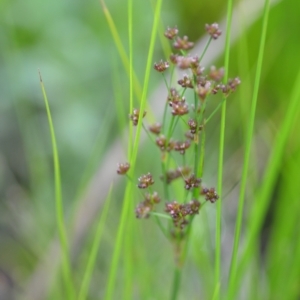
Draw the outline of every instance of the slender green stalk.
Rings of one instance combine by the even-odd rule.
[[[201,132],[201,145],[199,145],[199,141],[196,144],[195,142],[194,151],[194,157],[195,155],[194,164],[194,173],[197,178],[201,178],[203,174],[204,161],[205,151],[205,126],[204,126]],[[194,198],[198,198],[199,191],[198,189],[194,189],[193,192],[193,196]],[[199,133],[198,138],[199,139],[200,135]]]
[[[155,212],[151,213],[155,216],[155,219],[156,222],[163,234],[168,240],[169,236],[169,235],[167,231],[163,225],[162,224],[160,219],[161,217],[166,218],[166,216],[162,214],[156,215],[155,214]]]
[[[167,200],[171,199],[169,197],[169,185],[167,183],[166,169],[166,165],[165,160],[161,160],[161,166],[163,179],[164,195],[165,199]],[[169,156],[171,154],[168,154],[168,158]]]
[[[179,120],[179,117],[177,116],[172,116],[171,122],[169,127],[167,137],[167,141],[170,141],[170,139],[174,132],[176,128],[177,124]]]
[[[252,209],[249,219],[248,229],[245,238],[246,243],[245,248],[242,254],[237,272],[231,287],[228,299],[232,299],[236,291],[240,285],[240,281],[242,278],[242,273],[247,265],[247,263],[255,250],[255,243],[258,236],[265,217],[266,212],[276,185],[276,181],[278,177],[278,173],[283,162],[282,158],[286,145],[288,136],[293,128],[293,125],[300,109],[300,72],[299,72],[294,84],[286,114],[279,130],[278,131],[276,139],[272,147],[272,152],[268,162],[263,180],[263,184],[260,189],[255,198],[256,200]]]
[[[162,18],[160,18],[159,31],[158,35],[160,42],[164,55],[165,59],[168,59],[171,52],[172,51],[171,48],[170,44],[166,38],[164,34],[165,30],[165,26],[163,22]],[[152,8],[154,12],[155,2],[154,0],[153,0],[151,2]]]
[[[139,121],[137,127],[133,148],[130,159],[131,168],[129,172],[132,174],[134,173],[135,166],[140,137],[142,126],[141,127],[142,120],[142,116],[145,108],[146,102],[146,98],[149,84],[150,72],[152,68],[152,61],[157,30],[159,21],[160,12],[161,10],[162,0],[158,0],[156,4],[155,10],[153,27],[151,32],[151,36],[146,68],[144,81],[144,85],[140,105],[140,112]],[[116,240],[111,266],[108,279],[108,284],[105,296],[105,300],[113,299],[113,294],[115,286],[116,275],[120,257],[124,235],[125,228],[130,206],[130,202],[132,199],[133,185],[129,181],[126,187],[125,194],[119,227]]]
[[[178,297],[179,290],[180,286],[182,270],[180,269],[182,268],[176,267],[174,273],[172,288],[171,295],[170,299],[172,300],[176,300]]]
[[[123,277],[124,275],[123,291],[122,298],[125,299],[129,299],[132,297],[133,293],[134,267],[134,263],[135,261],[133,251],[132,251],[136,245],[135,240],[135,233],[137,233],[133,230],[135,229],[134,222],[136,221],[133,217],[129,217],[127,221],[126,228],[126,232],[129,234],[126,234],[126,239],[124,239],[123,248],[124,258],[124,262]],[[129,211],[133,212],[134,210],[134,202],[132,201],[130,202],[129,203]]]
[[[122,145],[127,143],[127,137],[123,136],[122,136],[122,132],[126,127],[128,123],[128,115],[123,114],[125,113],[123,112],[127,110],[127,106],[125,100],[124,94],[122,90],[122,80],[120,74],[118,63],[118,59],[116,57],[112,57],[112,72],[111,81],[114,88],[113,90],[114,104],[114,109],[116,113],[119,127],[119,132],[122,137]],[[131,132],[129,132],[129,136],[133,136]],[[106,112],[105,117],[106,118],[107,118],[108,112],[107,114]],[[103,125],[108,123],[105,123],[103,120]],[[128,146],[130,149],[130,142]],[[132,112],[132,109],[128,110]],[[108,117],[111,118],[111,114]]]
[[[218,191],[220,198],[217,202],[216,228],[216,236],[215,267],[215,299],[220,299],[221,277],[221,232],[222,202],[222,192],[223,170],[223,159],[224,147],[225,131],[226,109],[226,100],[222,104],[221,113],[220,136],[219,154],[218,177]],[[226,30],[225,53],[225,57],[224,64],[225,70],[224,81],[227,82],[228,78],[229,61],[230,53],[230,44],[231,28],[232,10],[233,6],[232,4],[232,0],[228,0],[227,5],[227,23]]]
[[[267,260],[267,267],[269,282],[269,298],[274,300],[287,299],[297,299],[298,290],[293,287],[298,286],[297,282],[300,275],[300,240],[295,238],[298,234],[298,227],[294,224],[298,224],[299,216],[299,196],[300,192],[299,177],[300,151],[296,151],[293,155],[289,155],[287,146],[282,160],[285,166],[281,166],[278,170],[280,173],[280,184],[277,180],[276,195],[278,201],[274,201],[273,207],[272,230],[269,239],[267,252],[265,256]],[[299,140],[294,139],[293,131],[299,127],[299,117],[297,117],[293,126],[292,133],[289,133],[289,142],[290,146],[295,140],[299,148]],[[288,198],[288,206],[286,201],[281,201]],[[299,108],[295,110],[299,114]],[[289,255],[286,255],[289,248]]]
[[[206,122],[204,122],[204,126],[201,132],[201,140],[200,155],[197,156],[200,156],[198,168],[197,172],[197,176],[199,176],[201,178],[203,174],[204,163],[205,149],[205,145],[206,135],[205,126]]]
[[[163,118],[162,125],[162,132],[164,132],[164,129],[166,121],[166,117],[168,105],[168,101],[166,101],[164,108]],[[168,84],[165,76],[163,72],[162,75],[162,76],[165,84],[168,91],[168,95],[170,92],[170,88]]]
[[[215,300],[219,298],[220,296],[219,297],[220,291],[220,282],[219,284],[215,286],[214,292],[213,295],[212,300]]]
[[[225,96],[222,100],[213,111],[207,118],[205,123],[207,124],[215,114],[223,105],[226,100]]]
[[[133,89],[135,95],[137,99],[141,99],[142,95],[142,89],[138,78],[132,67],[130,67],[130,64],[132,64],[132,60],[130,63],[130,59],[127,55],[126,52],[119,35],[115,24],[111,15],[106,5],[104,0],[99,0],[101,5],[108,24],[116,47],[120,56],[121,59],[124,67],[130,79],[130,77],[132,77],[132,81]],[[150,115],[152,114],[152,111],[150,107],[147,107],[147,114]],[[133,31],[131,30],[129,24],[129,30]],[[131,52],[132,57],[133,59],[133,52],[132,54]],[[132,69],[130,72],[130,68],[132,68]],[[132,52],[132,50],[128,50],[130,51]],[[131,71],[132,73],[130,76]],[[132,35],[131,32],[130,35]],[[130,5],[129,8],[130,10]]]
[[[260,43],[258,57],[257,66],[254,85],[250,111],[250,115],[247,134],[245,152],[242,175],[238,209],[235,231],[234,243],[233,247],[230,270],[229,277],[229,299],[232,299],[232,292],[235,285],[235,281],[237,268],[237,257],[241,231],[245,196],[248,171],[249,167],[251,147],[253,136],[256,108],[259,87],[262,67],[265,44],[267,29],[268,19],[270,7],[270,1],[266,0],[264,9],[262,30]]]
[[[217,202],[216,226],[216,234],[215,238],[216,242],[215,259],[215,292],[219,292],[220,288],[220,284],[221,262],[221,230],[222,202],[222,190],[223,168],[223,160],[224,146],[225,128],[225,124],[226,106],[225,101],[223,105],[222,104],[221,123],[220,127],[221,129],[220,135],[219,156],[218,179],[218,193],[220,198]],[[219,299],[220,295],[216,293],[215,299]]]
[[[203,54],[202,52],[200,59],[199,57],[199,61],[200,63],[203,58],[212,40],[212,37],[210,36],[208,41],[203,51]]]
[[[164,129],[166,121],[167,110],[168,106],[168,102],[166,101],[164,108],[163,118],[162,127],[162,132],[164,132]]]
[[[128,0],[128,30],[129,50],[129,94],[130,92],[129,99],[129,111],[132,112],[133,110],[133,101],[134,81],[133,58],[133,0]],[[133,126],[129,126],[128,150],[128,157],[131,155],[132,147]]]
[[[139,121],[137,126],[136,135],[134,143],[133,151],[132,155],[131,160],[135,161],[137,154],[138,149],[138,145],[140,138],[141,127],[142,119],[146,104],[146,99],[148,91],[149,82],[150,76],[150,72],[152,68],[153,60],[153,55],[155,42],[157,31],[162,2],[162,0],[158,0],[156,4],[154,16],[154,22],[153,27],[151,32],[151,36],[146,67],[143,89],[140,106],[140,110]]]
[[[106,18],[110,28],[116,46],[120,56],[123,64],[125,68],[130,77],[130,62],[123,45],[120,37],[118,33],[117,29],[111,16],[108,9],[107,8],[104,0],[100,0],[101,5]],[[134,85],[134,91],[137,97],[140,98],[141,96],[142,91],[138,78],[134,72],[132,70],[133,74],[132,74]]]
[[[111,187],[108,193],[108,195],[105,201],[105,204],[97,225],[95,236],[92,244],[90,253],[87,261],[87,265],[84,273],[83,278],[79,292],[78,299],[79,300],[85,300],[87,297],[89,285],[91,281],[92,274],[94,269],[97,257],[99,250],[100,243],[102,236],[109,209],[111,197],[112,187]]]
[[[142,126],[150,141],[155,145],[156,144],[153,138],[150,134],[145,125],[144,124],[143,122]]]
[[[55,194],[56,218],[59,236],[61,246],[62,256],[62,264],[64,284],[67,296],[67,299],[74,300],[75,298],[75,291],[72,280],[69,252],[67,237],[67,235],[64,218],[61,186],[60,167],[59,158],[56,140],[55,133],[48,100],[45,89],[40,72],[39,73],[40,82],[46,109],[51,137],[54,165]]]

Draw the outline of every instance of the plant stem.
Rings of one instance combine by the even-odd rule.
[[[95,236],[92,244],[87,263],[80,289],[78,297],[78,300],[83,300],[87,298],[88,291],[89,285],[91,281],[92,275],[96,262],[97,256],[99,253],[99,247],[102,236],[104,230],[104,226],[107,218],[111,197],[112,187],[111,187],[105,202],[105,207],[104,205],[103,211],[97,225],[96,230]]]
[[[42,79],[41,74],[39,71],[40,82],[45,104],[48,120],[51,137],[52,148],[53,152],[54,173],[55,185],[55,198],[56,214],[56,218],[59,236],[62,254],[62,265],[63,277],[66,291],[67,295],[67,299],[71,300],[75,299],[75,292],[72,280],[72,275],[70,263],[69,250],[67,239],[67,235],[64,218],[62,196],[61,186],[60,167],[57,145],[56,140],[52,118],[49,104],[44,85]]]
[[[256,107],[260,82],[262,67],[265,43],[266,39],[268,20],[269,13],[270,9],[270,1],[266,0],[264,8],[262,31],[261,36],[258,55],[256,72],[252,98],[251,104],[250,115],[247,134],[242,176],[240,192],[239,199],[238,212],[236,222],[234,240],[229,276],[229,280],[228,299],[234,294],[236,287],[236,279],[238,264],[237,258],[238,256],[238,250],[239,244],[242,225],[242,219],[243,215],[246,190],[247,179],[250,160],[251,147],[253,136],[255,119],[256,111]]]
[[[212,39],[211,35],[207,43],[201,56],[199,59],[199,63],[200,63],[206,52],[208,48],[210,43],[211,43]]]
[[[177,266],[176,267],[174,272],[172,288],[171,292],[171,296],[170,299],[172,300],[176,300],[178,298],[178,294],[181,280],[181,268]]]
[[[221,235],[222,225],[221,221],[222,213],[222,199],[223,177],[223,162],[225,134],[226,110],[226,100],[222,104],[221,114],[220,135],[219,153],[218,172],[218,191],[220,198],[217,202],[216,228],[215,243],[216,243],[215,258],[215,282],[216,300],[220,299],[220,295],[219,291],[221,287]],[[232,13],[233,7],[232,0],[228,0],[227,5],[227,20],[226,29],[225,52],[225,57],[224,61],[225,71],[224,79],[226,83],[228,79],[228,74],[230,51],[231,23],[232,17]]]

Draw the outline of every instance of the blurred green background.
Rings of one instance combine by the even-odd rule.
[[[129,92],[128,77],[120,59],[99,1],[39,1],[1,0],[0,5],[0,215],[0,299],[14,299],[20,297],[39,261],[48,248],[56,233],[53,180],[52,151],[44,103],[39,82],[38,69],[41,72],[51,107],[61,163],[63,194],[66,216],[71,216],[79,200],[79,189],[83,183],[87,185],[102,162],[103,157],[116,139],[124,140],[117,112],[116,97],[128,107]],[[285,112],[299,67],[300,35],[299,1],[295,0],[280,1],[271,8],[257,111],[253,157],[253,166],[248,201],[251,205],[252,187],[258,185],[263,173],[265,162],[272,150],[272,144]],[[241,36],[232,46],[229,77],[239,76],[242,81],[241,91],[229,100],[226,129],[224,191],[230,191],[239,182],[245,133],[252,92],[261,28],[261,13],[257,15],[257,19],[248,29],[243,26],[248,14],[246,10],[240,17]],[[205,23],[219,22],[226,14],[226,1],[165,0],[163,4],[161,19],[163,27],[177,25],[181,33],[189,36],[192,41],[203,37]],[[144,74],[153,18],[153,1],[134,1],[133,34],[134,68],[142,83]],[[264,248],[272,227],[273,215],[279,201],[290,201],[281,196],[284,187],[285,165],[298,165],[300,156],[299,117],[292,132],[284,155],[282,168],[278,173],[278,181],[262,234]],[[209,155],[206,164],[207,180],[216,184],[219,115],[214,118],[208,130],[207,146]],[[128,49],[127,1],[108,0],[106,4],[115,22],[125,48]],[[105,256],[113,246],[110,235],[115,235],[122,191],[122,185],[115,187],[116,201],[112,203],[116,213],[112,214],[108,226],[105,246],[99,259],[99,268],[107,270],[110,261]],[[233,231],[237,199],[234,193],[226,197],[224,216],[229,232]],[[83,178],[95,144],[100,145],[87,178]],[[156,74],[151,74],[149,97],[161,82]],[[158,40],[154,61],[163,59],[163,52]],[[101,294],[94,286],[89,299],[101,299]],[[296,185],[300,178],[298,173],[293,173],[293,177],[287,181]],[[144,170],[149,163],[140,160],[139,169]],[[223,54],[214,62],[219,66],[223,65]],[[123,118],[127,118],[129,111],[122,109]],[[228,250],[225,246],[224,256],[228,256]],[[119,157],[111,167],[115,169]],[[99,278],[106,275],[98,271]],[[251,5],[258,5],[258,1],[253,1]],[[299,215],[299,203],[295,212]],[[151,260],[157,260],[156,253]],[[147,227],[150,237],[152,230]],[[194,285],[193,280],[186,285]],[[80,257],[84,262],[84,253]]]

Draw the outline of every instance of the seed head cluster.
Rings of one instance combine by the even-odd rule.
[[[154,210],[155,204],[158,204],[161,200],[157,192],[152,193],[154,194],[146,193],[144,197],[144,201],[138,204],[135,211],[137,219],[138,218],[147,218],[150,216],[150,212]]]
[[[182,229],[190,222],[185,218],[190,215],[191,216],[199,213],[200,206],[200,202],[197,200],[193,200],[188,203],[184,204],[181,204],[176,201],[166,203],[165,206],[165,212],[169,213],[173,221],[175,227],[180,227],[178,228]]]
[[[133,109],[133,111],[131,115],[129,115],[131,120],[132,120],[134,126],[137,126],[140,114],[140,110],[138,109]],[[146,114],[146,110],[145,112],[144,110],[142,118],[143,116],[144,118]]]
[[[185,72],[177,81],[177,86],[167,86],[168,95],[165,101],[165,107],[163,120],[159,122],[154,122],[146,128],[142,126],[150,134],[154,135],[154,139],[150,136],[160,155],[156,156],[161,160],[162,173],[159,177],[164,187],[161,193],[151,190],[155,184],[154,176],[149,172],[139,177],[136,184],[143,196],[143,200],[136,206],[135,213],[137,218],[148,218],[153,214],[160,216],[155,210],[163,200],[165,207],[163,211],[171,221],[172,229],[168,225],[171,237],[176,231],[176,236],[184,237],[186,232],[185,228],[190,225],[195,215],[199,214],[200,209],[205,201],[212,203],[216,202],[219,197],[214,187],[207,188],[202,185],[203,164],[199,157],[205,156],[200,145],[206,139],[202,137],[205,132],[208,98],[218,95],[224,100],[233,93],[241,82],[238,76],[223,83],[224,73],[224,68],[218,68],[212,65],[207,72],[200,59],[205,54],[197,55],[191,55],[187,52],[194,47],[194,42],[190,41],[187,35],[179,36],[179,31],[177,27],[168,27],[164,34],[171,42],[173,49],[168,61],[161,60],[154,64],[154,68],[158,73],[162,73],[166,80],[165,73],[177,67]],[[206,24],[205,29],[210,37],[209,43],[222,35],[217,23]],[[145,117],[146,112],[141,113],[136,107],[129,116],[132,123],[135,127]],[[117,173],[121,175],[126,174],[130,167],[130,163],[119,163]],[[178,188],[182,188],[183,193],[178,193],[173,189],[174,181],[179,182]],[[177,195],[186,195],[186,199],[175,199]],[[150,159],[155,159],[154,151]],[[189,98],[192,92],[194,97]]]

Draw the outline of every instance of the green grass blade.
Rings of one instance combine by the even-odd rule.
[[[108,194],[107,198],[106,198],[104,207],[98,222],[94,239],[92,244],[90,253],[88,259],[86,268],[83,277],[82,283],[79,291],[78,300],[83,300],[87,298],[87,294],[93,271],[96,261],[103,232],[109,209],[111,198],[112,187],[111,187]]]
[[[270,156],[261,188],[257,194],[255,204],[249,217],[250,222],[249,223],[245,239],[246,243],[244,252],[242,254],[235,282],[235,290],[239,284],[239,279],[241,279],[241,275],[253,253],[258,235],[264,220],[265,215],[271,198],[271,195],[274,189],[280,168],[282,164],[282,158],[287,140],[289,134],[293,126],[296,116],[300,109],[300,72],[299,72],[292,92],[286,114],[283,121],[272,148],[273,150]]]
[[[125,299],[129,299],[132,297],[133,291],[133,283],[134,277],[135,263],[134,252],[138,251],[136,248],[141,246],[138,241],[135,240],[135,225],[137,225],[133,223],[137,221],[133,217],[129,217],[127,222],[126,231],[130,234],[126,234],[126,238],[124,242],[124,246],[123,250],[125,254],[124,257],[124,289],[123,298]],[[129,211],[133,212],[134,210],[133,205],[133,201],[131,201]],[[135,251],[132,250],[134,249],[136,250]],[[140,286],[139,283],[138,286]]]
[[[67,299],[71,300],[75,299],[75,292],[72,280],[70,261],[68,243],[67,239],[67,235],[64,218],[62,196],[61,186],[60,167],[58,152],[55,134],[49,104],[46,93],[44,85],[42,79],[40,71],[39,73],[40,83],[45,103],[50,131],[52,147],[54,164],[55,195],[56,217],[57,224],[62,254],[62,264],[64,283],[65,291],[66,289]]]
[[[300,241],[294,237],[298,237],[298,227],[294,225],[298,223],[300,215],[299,203],[300,185],[298,184],[299,180],[300,150],[297,154],[289,155],[290,149],[285,152],[284,163],[284,168],[281,168],[280,179],[277,183],[280,187],[277,187],[276,200],[273,204],[274,213],[272,229],[266,255],[267,263],[267,272],[270,284],[270,298],[275,300],[284,299],[297,299],[297,293],[299,293],[299,287],[298,282],[300,267]],[[289,144],[294,144],[293,149],[296,146],[299,150],[299,140],[289,138]],[[299,121],[296,121],[294,128],[299,128]]]
[[[265,44],[267,29],[268,19],[270,7],[270,1],[266,0],[264,9],[262,30],[260,43],[258,57],[254,86],[252,99],[250,113],[249,123],[246,140],[245,150],[245,154],[244,158],[239,201],[238,210],[235,229],[234,242],[229,275],[229,295],[232,295],[233,288],[235,285],[235,281],[237,266],[237,257],[240,239],[241,230],[242,226],[242,221],[244,208],[244,204],[246,189],[247,180],[250,158],[251,146],[253,137],[255,117],[256,113],[256,108],[262,68]],[[233,296],[229,296],[230,299]]]
[[[128,29],[129,49],[129,111],[132,112],[133,110],[133,99],[134,83],[134,79],[133,58],[133,0],[128,0]],[[129,128],[128,149],[128,158],[131,154],[132,148],[132,142],[133,128],[131,125]]]
[[[226,109],[226,101],[222,102],[221,111],[220,136],[219,152],[218,175],[218,191],[220,198],[217,202],[216,227],[216,234],[215,238],[216,242],[215,259],[215,292],[214,299],[219,299],[220,295],[219,290],[220,292],[221,260],[221,230],[222,208],[222,193],[223,171],[223,161],[224,149],[225,131]],[[228,0],[227,11],[227,26],[226,30],[225,53],[225,59],[224,63],[225,71],[224,81],[227,82],[228,78],[229,61],[230,53],[230,41],[231,31],[232,9],[232,0]]]
[[[130,66],[131,62],[132,63],[128,57],[121,40],[116,27],[112,18],[105,4],[104,0],[100,0],[101,5],[109,26],[116,46],[124,66],[127,73],[134,83],[134,90],[136,95],[138,99],[140,99],[142,92],[142,90],[138,79],[136,75],[132,70]]]
[[[132,217],[128,219],[127,226],[127,232],[129,232],[125,241],[125,245],[124,250],[125,254],[124,263],[124,290],[123,294],[125,299],[129,299],[132,294],[133,269],[132,250],[134,248],[133,241],[133,235],[134,229]],[[133,110],[133,94],[134,82],[133,55],[133,0],[128,0],[128,29],[129,51],[129,111],[132,112]],[[128,143],[127,157],[129,158],[132,153],[133,130],[133,126],[129,126],[129,135],[127,139]],[[133,203],[128,202],[131,207],[128,209],[133,211],[132,206]]]
[[[152,62],[155,42],[161,8],[162,0],[158,0],[156,5],[153,25],[149,49],[145,74],[144,83],[140,106],[140,117],[137,128],[136,133],[133,149],[130,159],[131,168],[129,172],[129,176],[132,177],[131,174],[134,174],[135,165],[142,126],[141,118],[146,105],[146,98],[149,84],[150,72],[152,68]],[[126,187],[125,195],[123,205],[120,222],[117,235],[115,247],[113,255],[112,262],[109,274],[107,290],[105,296],[105,300],[113,299],[113,291],[114,293],[116,275],[120,257],[122,247],[122,243],[130,206],[130,201],[132,201],[132,191],[133,185],[132,181],[129,181]]]

